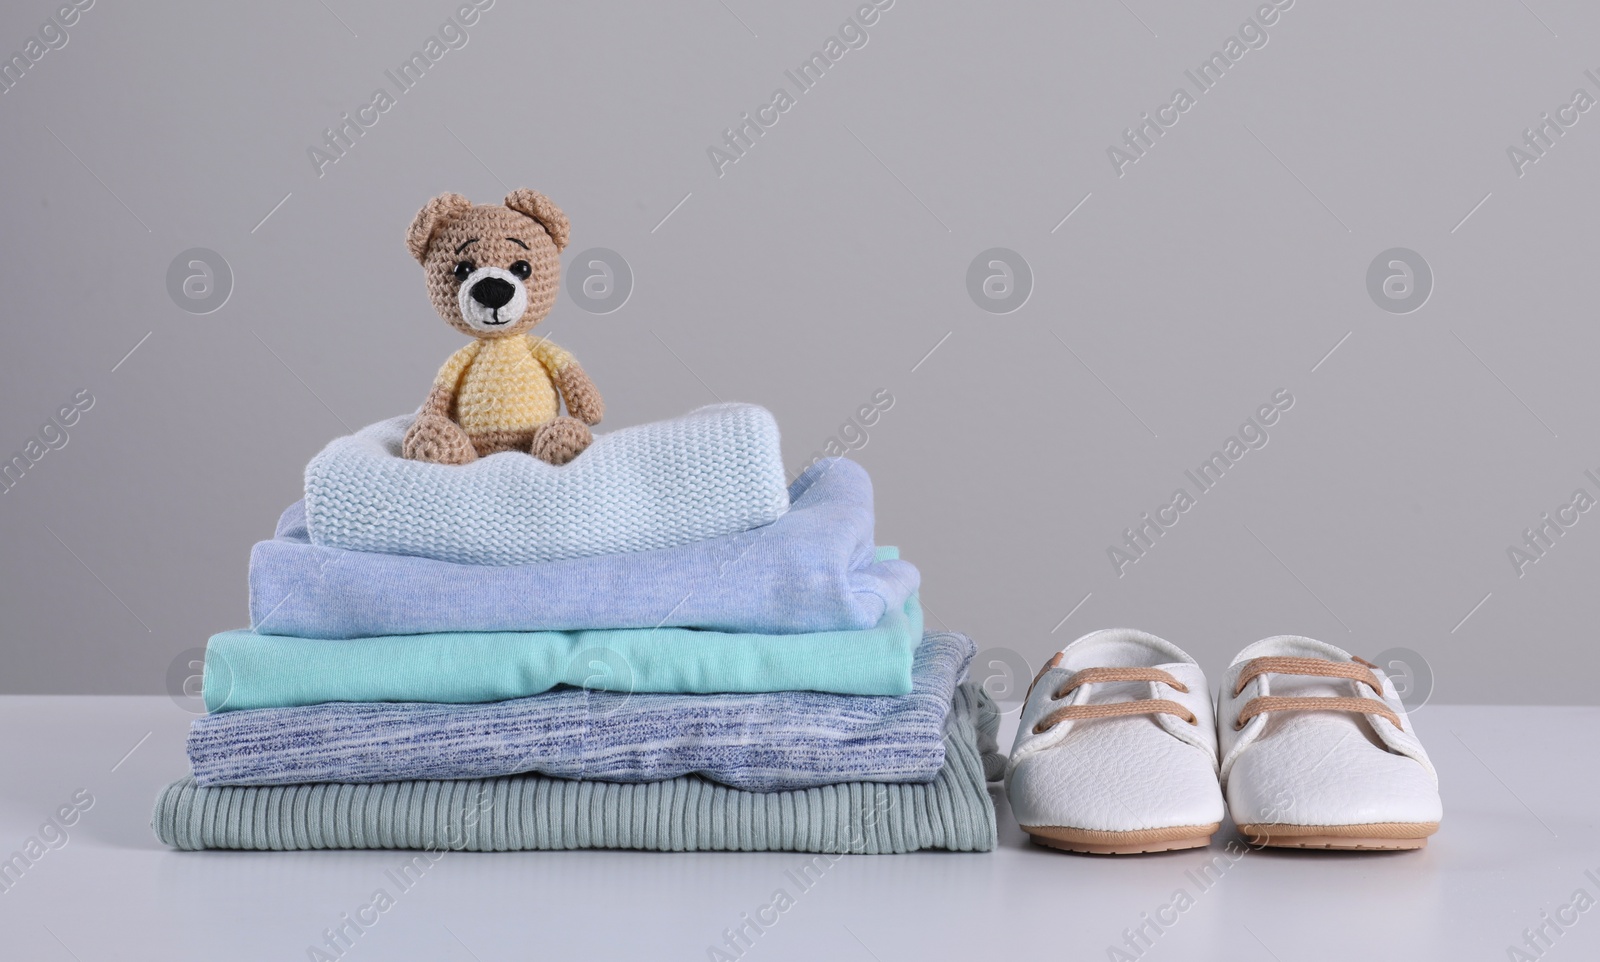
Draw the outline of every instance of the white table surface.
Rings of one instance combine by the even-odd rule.
[[[306,960],[324,932],[385,888],[395,900],[342,956],[347,959],[418,959],[469,962],[555,958],[707,959],[729,929],[785,888],[795,903],[744,952],[743,959],[831,959],[888,962],[933,959],[1107,959],[1128,930],[1186,888],[1194,904],[1142,951],[1145,959],[1311,960],[1508,958],[1507,949],[1583,890],[1600,905],[1600,751],[1595,744],[1600,708],[1425,706],[1414,719],[1440,771],[1446,816],[1441,831],[1422,852],[1386,854],[1249,851],[1204,891],[1190,874],[1235,836],[1227,825],[1210,850],[1111,859],[1065,855],[1029,845],[999,797],[1000,847],[993,853],[847,857],[804,892],[785,873],[807,859],[800,854],[448,853],[410,890],[399,891],[384,873],[405,860],[399,852],[181,853],[159,845],[148,827],[158,789],[184,773],[183,736],[190,716],[164,697],[0,697],[0,859],[23,844],[57,808],[85,789],[96,799],[59,848],[50,850],[0,897],[0,960]],[[1549,959],[1600,958],[1600,911],[1588,911],[1552,935]]]

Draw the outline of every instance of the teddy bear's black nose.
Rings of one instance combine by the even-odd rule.
[[[488,277],[480,280],[470,289],[470,295],[475,302],[491,310],[500,308],[512,300],[516,290],[510,282],[496,277]]]

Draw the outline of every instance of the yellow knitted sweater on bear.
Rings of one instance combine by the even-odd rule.
[[[572,355],[546,339],[523,335],[475,340],[453,354],[439,370],[434,387],[445,389],[454,397],[452,416],[469,435],[497,432],[529,432],[559,415],[559,395],[551,377],[558,376],[574,360]]]

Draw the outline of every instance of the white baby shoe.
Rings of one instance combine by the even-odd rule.
[[[1435,771],[1409,721],[1391,682],[1380,669],[1330,644],[1287,634],[1259,641],[1240,652],[1224,676],[1217,711],[1222,758],[1221,777],[1230,812],[1241,833],[1255,844],[1281,847],[1347,849],[1413,849],[1423,847],[1443,816]]]
[[[1218,782],[1218,756],[1210,693],[1203,673],[1193,659],[1172,643],[1133,629],[1106,629],[1083,636],[1050,659],[1035,679],[1027,695],[1006,773],[1006,787],[1013,814],[1037,844],[1090,854],[1129,854],[1206,846],[1224,815],[1224,805]]]

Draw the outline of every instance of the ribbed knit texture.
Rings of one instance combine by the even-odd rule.
[[[810,467],[790,487],[791,509],[771,525],[679,547],[527,565],[479,566],[310,545],[302,502],[291,506],[280,519],[274,540],[257,543],[251,555],[249,574],[252,626],[258,633],[316,638],[343,638],[420,633],[678,627],[779,634],[870,628],[919,586],[918,570],[903,559],[875,559],[872,485],[866,471],[855,462],[830,457]]]
[[[486,778],[533,772],[562,778],[642,783],[691,774],[738,788],[766,792],[850,781],[912,782],[933,780],[943,763],[943,731],[955,688],[976,648],[964,635],[929,632],[917,650],[910,694],[900,697],[832,695],[812,692],[780,692],[757,695],[633,695],[566,688],[527,698],[467,706],[419,703],[335,704],[210,714],[192,721],[187,744],[192,773],[200,785],[273,785],[312,782],[377,782],[410,779]]]
[[[755,793],[719,786],[693,776],[642,784],[559,780],[536,775],[461,781],[411,781],[356,785],[322,784],[267,787],[201,788],[189,777],[166,788],[157,800],[152,825],[159,840],[178,849],[451,849],[477,851],[580,849],[637,849],[671,851],[786,851],[881,854],[933,849],[988,852],[996,843],[995,812],[985,784],[985,756],[999,757],[995,740],[998,718],[990,698],[969,683],[958,688],[947,726],[945,764],[932,784],[847,783],[785,792]]]
[[[355,550],[410,555],[476,565],[524,564],[672,547],[770,524],[788,509],[788,501],[776,422],[767,410],[747,403],[706,406],[679,418],[621,429],[600,436],[576,461],[557,467],[520,452],[503,452],[463,465],[441,465],[403,459],[400,448],[413,416],[390,419],[333,441],[311,460],[306,470],[306,518],[311,543]]]

